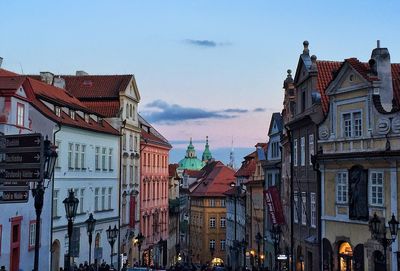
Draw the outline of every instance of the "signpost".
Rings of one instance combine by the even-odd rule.
[[[43,179],[44,156],[44,150],[43,137],[39,134],[24,134],[22,135],[12,135],[0,136],[0,203],[18,203],[27,202],[29,198],[29,186],[30,182],[38,182]]]

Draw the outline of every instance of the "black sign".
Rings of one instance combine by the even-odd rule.
[[[27,202],[29,198],[29,191],[0,191],[0,203],[16,203]]]
[[[7,164],[14,163],[40,163],[41,159],[41,152],[39,151],[35,151],[33,152],[29,152],[21,153],[23,152],[17,153],[14,152],[10,153],[5,153],[3,162]]]
[[[22,135],[11,135],[3,136],[3,138],[0,142],[0,148],[5,148],[9,149],[13,148],[30,147],[40,147],[42,144],[42,136],[39,134],[26,134]]]

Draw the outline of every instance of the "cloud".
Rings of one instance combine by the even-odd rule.
[[[190,45],[206,48],[214,48],[218,46],[227,46],[232,44],[229,42],[218,42],[211,40],[203,40],[189,39],[185,39],[184,42]]]
[[[229,113],[246,113],[249,111],[246,109],[225,109],[227,110],[223,110],[222,112]]]
[[[185,121],[189,120],[210,119],[226,119],[235,118],[236,116],[227,113],[216,111],[207,110],[199,108],[190,107],[186,107],[175,104],[168,104],[167,102],[160,100],[156,100],[146,105],[147,109],[148,107],[156,110],[146,111],[142,113],[143,115],[148,121],[156,123],[173,123]]]
[[[186,144],[186,146],[189,142],[189,140],[169,140],[169,143],[175,145]],[[203,140],[192,140],[193,145],[194,144],[198,144],[203,143],[205,142],[204,138]]]
[[[266,110],[266,108],[256,108],[252,111],[255,112],[265,112]]]

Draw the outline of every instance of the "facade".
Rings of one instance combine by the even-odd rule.
[[[233,170],[218,161],[210,161],[202,170],[198,179],[200,183],[190,195],[190,218],[189,222],[190,232],[189,239],[190,237],[189,251],[191,263],[205,264],[210,263],[214,265],[218,265],[224,263],[226,247],[226,201],[225,192],[230,189],[230,185],[235,179]],[[198,238],[203,235],[206,238]]]
[[[49,136],[52,140],[54,123],[52,120],[46,118],[42,114],[33,104],[36,97],[26,77],[4,70],[0,68],[0,135],[25,134],[39,132],[44,136]],[[28,202],[24,203],[19,203],[1,204],[0,231],[0,265],[4,265],[7,270],[32,270],[34,263],[34,257],[36,226],[36,217],[33,196],[28,192]],[[40,261],[39,266],[40,270],[50,270],[50,256],[49,252],[51,247],[51,200],[53,185],[50,181],[44,195],[44,205],[41,216],[41,242],[39,257]]]
[[[169,183],[168,190],[169,188],[168,197],[169,215],[168,238],[167,247],[168,253],[168,257],[167,266],[175,265],[178,261],[180,249],[180,244],[179,240],[180,236],[179,231],[179,198],[180,178],[177,172],[178,164],[169,164]]]
[[[317,61],[316,55],[310,56],[307,42],[305,40],[303,53],[300,55],[293,83],[294,87],[293,98],[290,109],[291,117],[290,121],[283,124],[288,128],[289,141],[291,145],[291,174],[290,178],[292,210],[291,217],[291,249],[293,268],[296,270],[313,270],[320,265],[320,257],[321,229],[318,217],[320,217],[320,183],[318,182],[317,173],[314,169],[311,157],[316,153],[317,125],[323,120],[324,116],[328,110],[327,102],[327,97],[325,93],[326,88],[333,77],[333,73],[340,67],[341,62],[325,61]],[[284,91],[291,92],[290,88]]]
[[[169,182],[169,171],[168,167],[169,151],[172,147],[164,137],[139,115],[139,120],[141,128],[141,142],[140,146],[141,166],[141,191],[140,195],[141,205],[141,225],[140,223],[141,232],[145,238],[142,247],[141,263],[149,266],[153,265],[163,267],[167,265],[167,246],[169,218],[168,200]]]
[[[386,222],[386,228],[393,213],[398,220],[399,216],[399,182],[400,136],[398,128],[400,117],[399,107],[400,79],[400,64],[391,64],[388,48],[381,48],[379,46],[372,51],[371,60],[367,63],[363,63],[354,58],[346,59],[338,70],[335,78],[329,85],[326,91],[329,98],[329,113],[318,129],[320,150],[318,154],[318,164],[321,175],[321,193],[322,261],[321,270],[386,270],[383,259],[383,248],[371,235],[368,221],[376,213],[381,221]],[[398,237],[388,251],[387,270],[398,270],[398,256],[399,244]]]
[[[129,266],[138,260],[138,248],[134,244],[134,238],[139,233],[140,207],[139,193],[140,189],[140,152],[139,148],[141,131],[139,126],[138,107],[140,100],[140,96],[134,76],[130,74],[126,75],[89,75],[82,71],[77,71],[75,76],[58,76],[53,78],[50,82],[55,85],[65,88],[82,102],[86,106],[103,118],[107,120],[122,136],[120,143],[120,150],[118,158],[121,162],[119,166],[120,191],[118,191],[119,205],[119,214],[120,220],[119,225],[120,233],[117,247],[119,247],[119,253],[123,255]]]
[[[263,161],[262,166],[265,173],[264,178],[265,189],[266,191],[269,187],[276,186],[281,192],[281,137],[283,121],[280,113],[273,113],[271,118],[269,130],[268,135],[269,138],[268,147],[266,151],[266,161]],[[268,268],[272,270],[276,264],[276,259],[274,243],[271,234],[271,230],[273,229],[273,225],[270,216],[269,211],[266,207],[264,210],[264,219],[265,223],[264,230],[265,241],[264,246],[266,256],[265,264]],[[288,236],[282,236],[283,241]],[[283,227],[287,226],[286,224],[281,226]]]

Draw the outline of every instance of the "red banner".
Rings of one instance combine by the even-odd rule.
[[[273,225],[281,225],[285,224],[284,216],[283,214],[281,202],[279,192],[276,186],[271,186],[265,191],[264,192],[265,200],[271,220]]]

